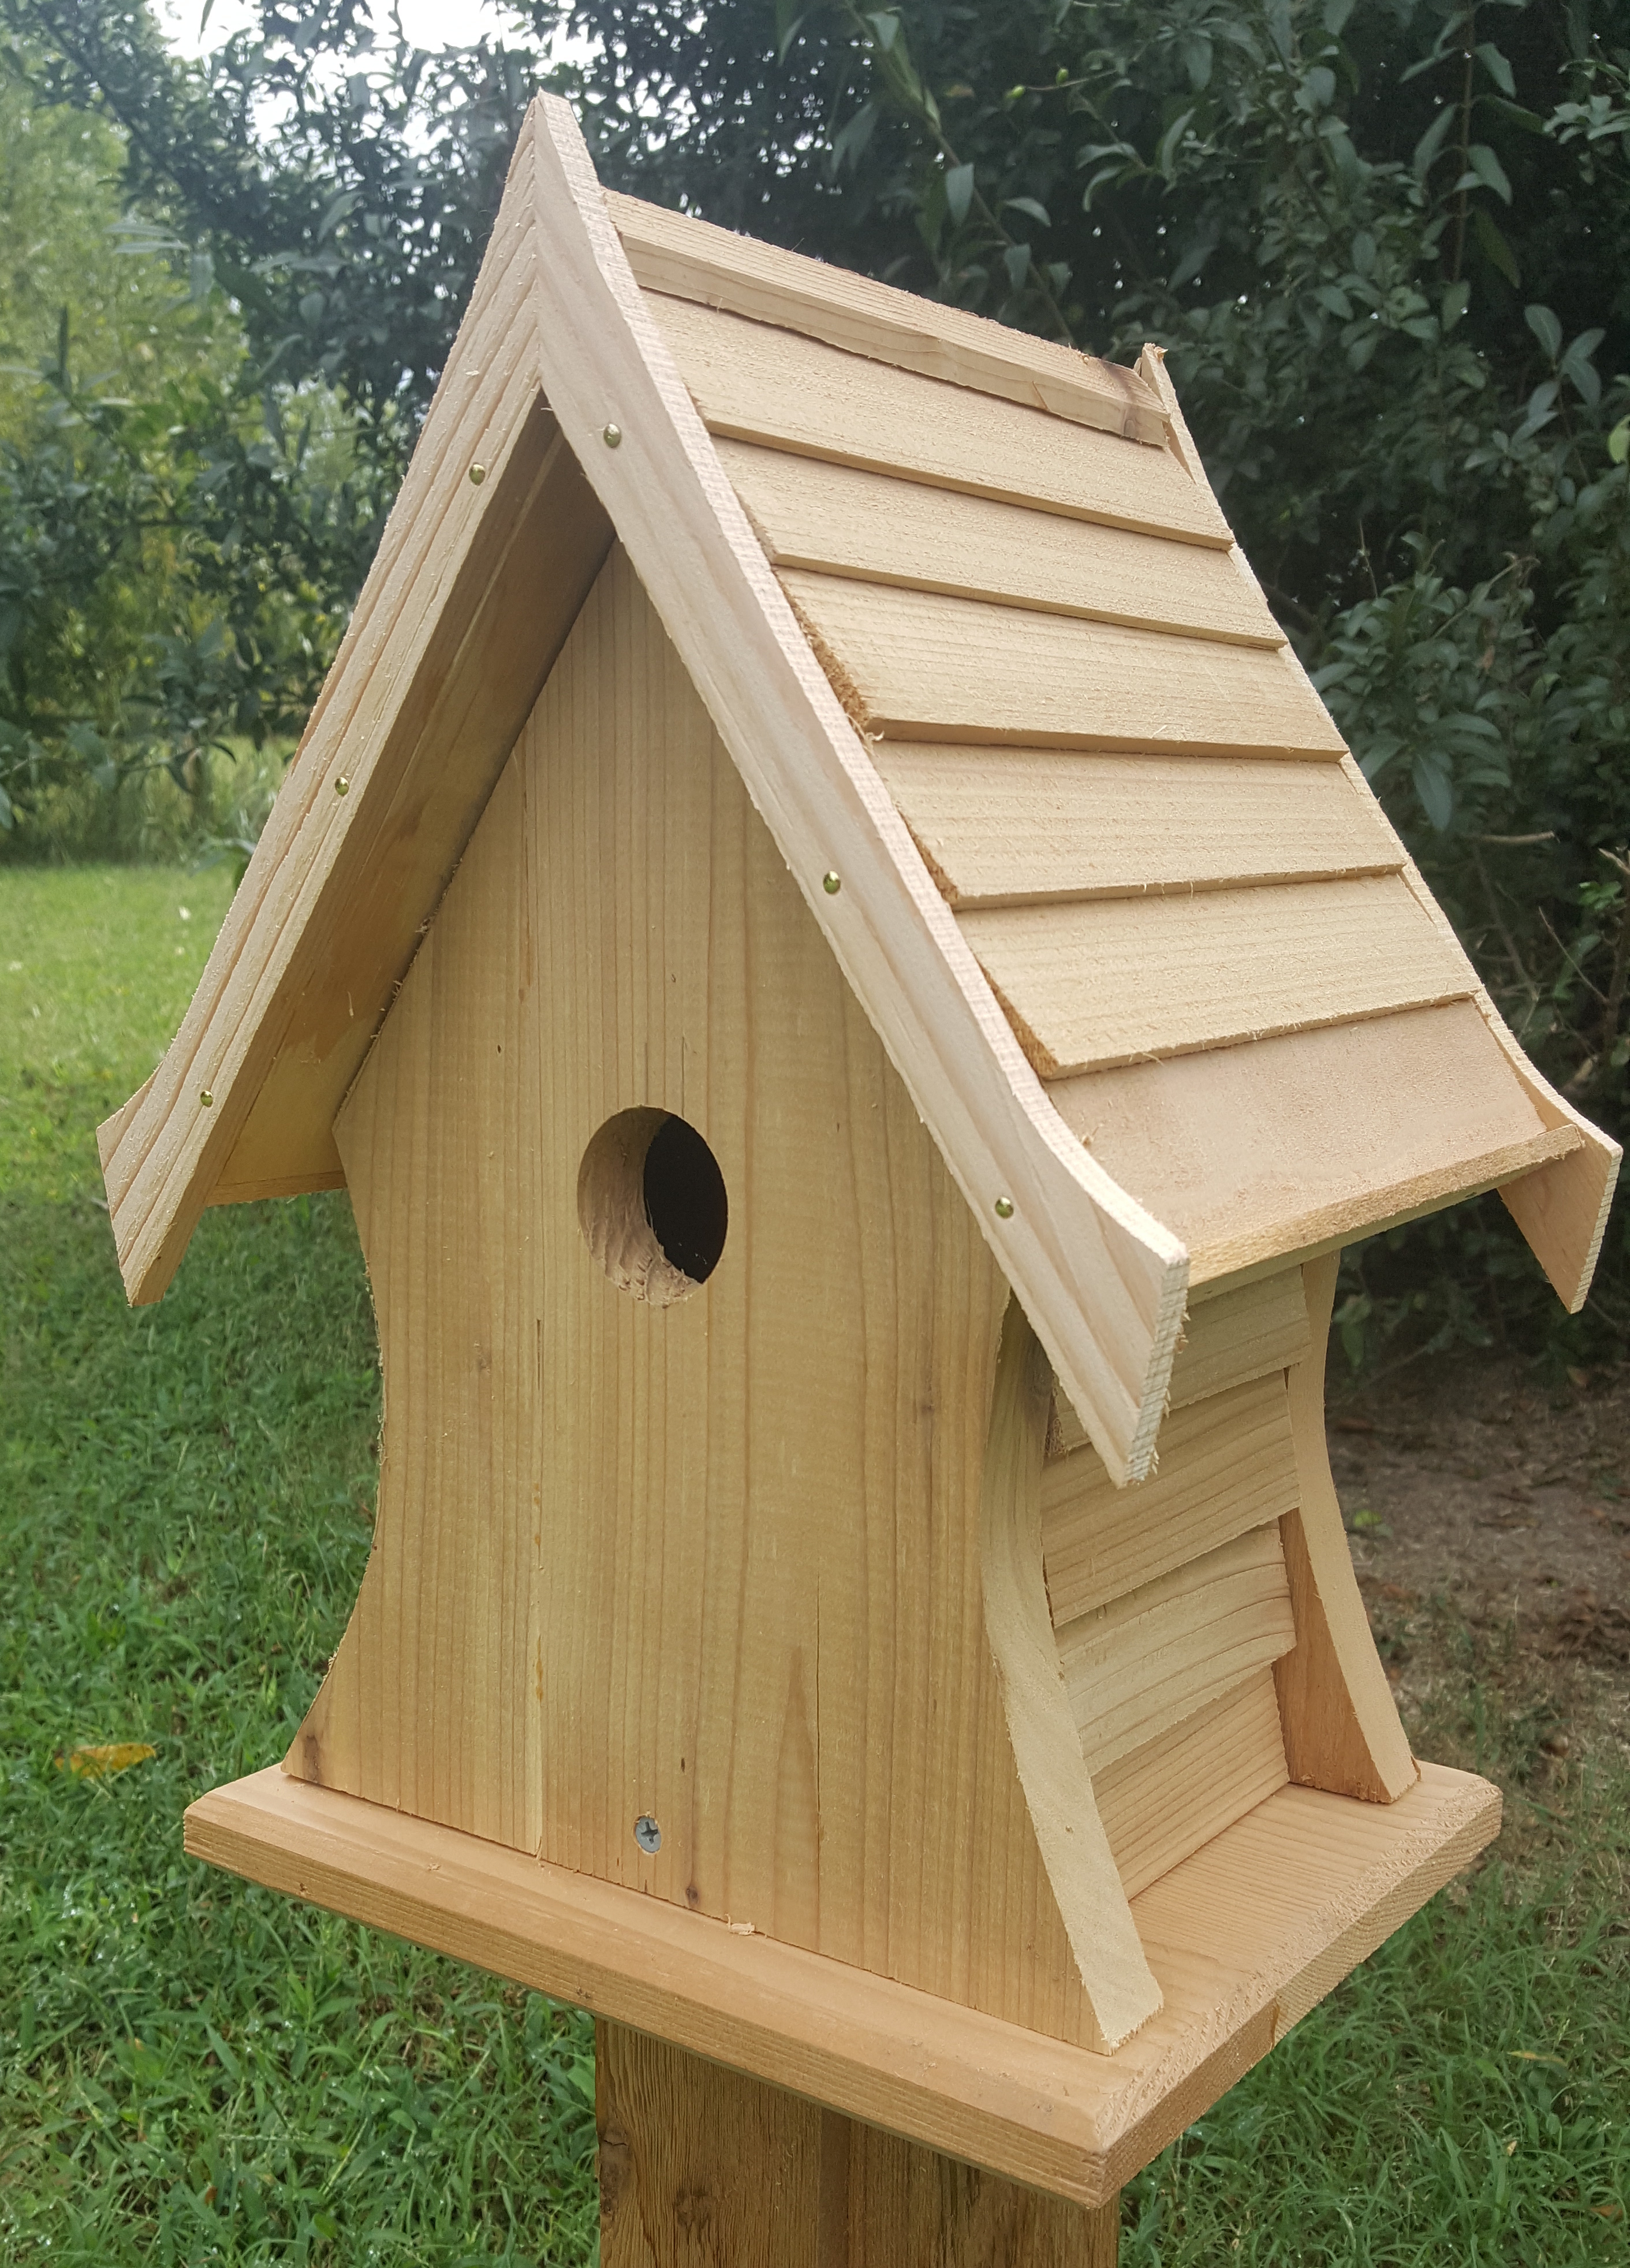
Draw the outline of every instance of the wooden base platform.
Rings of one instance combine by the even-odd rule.
[[[1499,1830],[1499,1791],[1471,1775],[1424,1764],[1419,1783],[1392,1806],[1370,1805],[1294,1786],[1282,1789],[1135,1898],[1132,1911],[1165,2000],[1162,2012],[1112,2057],[1090,2053],[630,1890],[536,1862],[522,1853],[288,1778],[275,1766],[204,1795],[185,1815],[187,1852],[230,1871],[459,1958],[912,2141],[1090,2207],[1103,2205]]]

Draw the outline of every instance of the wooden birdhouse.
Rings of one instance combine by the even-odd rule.
[[[1344,1241],[1496,1187],[1565,1301],[1584,1297],[1619,1152],[1538,1077],[1502,1022],[1274,621],[1210,490],[1156,349],[1129,371],[599,189],[570,113],[546,99],[527,119],[487,259],[350,630],[181,1030],[153,1079],[101,1132],[111,1213],[131,1299],[159,1297],[205,1204],[346,1186],[378,1309],[385,1402],[376,1538],[354,1615],[288,1757],[192,1808],[188,1847],[219,1864],[588,2006],[605,2020],[609,2261],[620,2197],[707,2125],[640,2126],[635,2032],[666,2043],[665,2089],[772,2088],[822,2200],[840,2134],[850,2224],[909,2143],[1095,2209],[1496,1831],[1495,1791],[1411,1757],[1362,1611],[1323,1447],[1323,1350]],[[743,2127],[709,2178],[763,2180]]]

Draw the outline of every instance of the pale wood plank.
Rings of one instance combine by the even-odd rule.
[[[718,438],[719,457],[777,567],[798,568],[1256,647],[1278,648],[1285,637],[1257,592],[1223,552],[910,480],[891,477],[825,460]]]
[[[1048,1463],[1041,1482],[1041,1541],[1051,1619],[1059,1627],[1296,1508],[1298,1484],[1284,1378],[1277,1372],[1171,1413],[1162,1431],[1158,1472],[1134,1491],[1116,1490],[1090,1446]]]
[[[1306,1359],[1289,1371],[1289,1388],[1297,1477],[1298,1511],[1282,1525],[1297,1644],[1274,1664],[1289,1774],[1296,1782],[1373,1802],[1393,1802],[1414,1783],[1417,1771],[1376,1647],[1357,1582],[1328,1461],[1325,1415],[1325,1359],[1340,1256],[1334,1253],[1303,1270],[1312,1344]]]
[[[875,2128],[604,2020],[596,2025],[596,2081],[603,2268],[666,2268],[694,2259],[697,2235],[704,2235],[707,2261],[722,2268],[1114,2268],[1119,2249],[1119,2201],[1089,2208],[1024,2187]]]
[[[795,616],[725,475],[615,236],[575,119],[554,97],[537,105],[536,210],[547,253],[535,270],[537,333],[544,387],[802,894],[1006,1271],[1071,1399],[1110,1467],[1140,1477],[1151,1455],[1187,1279],[1182,1247],[1098,1172],[1049,1106]],[[622,438],[613,449],[601,438],[611,410]],[[1042,421],[1089,442],[1087,429]],[[1164,454],[1138,452],[1157,468]]]
[[[1302,1270],[1291,1267],[1239,1286],[1197,1292],[1186,1329],[1186,1341],[1174,1370],[1172,1408],[1305,1359],[1311,1344]]]
[[[1293,1646],[1296,1639],[1278,1523],[1270,1522],[1058,1629],[1059,1658],[1090,1771],[1096,1774],[1199,1710],[1218,1702],[1249,1674],[1269,1664]]]
[[[672,353],[704,423],[715,434],[1119,526],[1227,550],[1231,539],[1219,507],[1172,456],[1026,408],[844,353],[821,342],[676,299],[650,296],[644,304]]]
[[[1063,1117],[1112,1174],[1181,1235],[1190,1252],[1196,1285],[1447,1204],[1541,1164],[1579,1138],[1570,1129],[1546,1130],[1476,1007],[1469,1001],[1060,1082],[1048,1090]]]
[[[1156,1739],[1100,1771],[1093,1779],[1094,1793],[1128,1897],[1134,1896],[1287,1783],[1289,1776],[1273,1673],[1264,1669],[1254,1672],[1219,1702],[1195,1712]]]
[[[1513,1156],[1506,1169],[1515,1177],[1501,1183],[1501,1194],[1558,1294],[1573,1313],[1584,1304],[1610,1211],[1621,1160],[1621,1149],[1541,1078],[1479,983],[1471,994],[1547,1132],[1559,1136],[1571,1130],[1576,1141],[1554,1143],[1547,1158]],[[1210,487],[1182,413],[1160,347],[1146,344],[1136,365],[1166,412],[1172,451],[1200,486]],[[1449,944],[1458,950],[1458,942],[1413,862],[1406,858],[1401,871]],[[1356,792],[1372,793],[1349,754],[1341,762]],[[1347,1225],[1334,1222],[1309,1245],[1338,1241]],[[1249,563],[1236,546],[1231,556],[1242,577],[1255,583]],[[1302,674],[1294,650],[1285,647],[1281,655],[1286,669]],[[1401,1205],[1393,1218],[1432,1207],[1424,1196],[1420,1205]]]
[[[620,549],[592,592],[349,1101],[337,1130],[375,1294],[386,1384],[377,1539],[356,1612],[290,1761],[299,1775],[452,1825],[1075,2039],[1098,2036],[1016,1771],[986,1628],[980,1525],[989,1400],[1008,1285],[786,870]],[[720,1264],[694,1298],[658,1309],[610,1283],[579,1227],[579,1164],[596,1130],[627,1109],[678,1111],[704,1135],[725,1179],[731,1224]],[[660,1822],[661,1851],[642,1852],[632,1826],[646,1812]]]
[[[1228,1048],[1238,1042],[1366,1019],[1464,996],[1468,980],[1463,961],[1446,948],[1399,878],[1384,877],[974,911],[958,917],[965,934],[1008,1012],[1027,1055],[1045,1079],[1057,1080],[1125,1064]]]
[[[267,1770],[200,1799],[186,1814],[186,1846],[192,1855],[571,2002],[932,2147],[1087,2205],[1103,2204],[1269,2049],[1289,2015],[1303,2012],[1498,1832],[1499,1791],[1468,1775],[1426,1764],[1420,1782],[1392,1806],[1371,1806],[1305,1789],[1284,1787],[1138,1896],[1133,1911],[1167,1994],[1165,2007],[1115,2056],[1105,2058],[756,1933],[742,1935],[680,1907]]]
[[[988,904],[1141,895],[1398,872],[1403,854],[1372,801],[1356,795],[1340,767],[1274,761],[975,748],[885,740],[875,747],[877,766],[948,901],[959,910]]]
[[[781,571],[782,584],[849,708],[875,735],[941,741],[1128,749],[1193,756],[1248,755],[1331,762],[1344,747],[1316,694],[1285,670],[1276,652],[1159,633],[790,570]]]
[[[1192,1306],[1174,1365],[1169,1407],[1171,1411],[1284,1368],[1306,1356],[1311,1343],[1301,1269],[1293,1267],[1218,1292]],[[1066,1455],[1085,1446],[1086,1437],[1068,1403],[1056,1397],[1048,1444],[1049,1457]]]
[[[820,339],[855,355],[1021,402],[1164,449],[1165,419],[1146,381],[1129,369],[798,254],[615,192],[606,192],[606,205],[642,287]]]
[[[981,1492],[980,1566],[987,1630],[996,1668],[1007,1727],[1034,1830],[1104,2046],[1117,2048],[1159,2009],[1160,1992],[1142,1957],[1119,1874],[1099,1818],[1061,1668],[1043,1572],[1042,1482],[1051,1382],[1045,1357],[1017,1301],[1009,1307],[997,1367]]]

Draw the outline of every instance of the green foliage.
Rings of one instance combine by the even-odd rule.
[[[121,207],[124,144],[100,118],[39,105],[23,82],[24,55],[0,52],[0,331],[6,361],[0,372],[0,831],[23,821],[24,847],[39,848],[69,809],[85,822],[84,787],[105,798],[104,838],[145,806],[144,777],[162,768],[195,802],[197,833],[209,817],[210,769],[234,739],[261,746],[295,737],[337,642],[348,598],[371,548],[381,492],[331,388],[268,385],[253,372],[241,328],[202,252]]]

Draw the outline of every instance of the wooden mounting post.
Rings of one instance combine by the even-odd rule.
[[[604,2019],[595,2026],[602,2268],[1115,2268],[1119,2233],[1118,2200],[1090,2209],[1039,2192],[826,2110],[776,2087],[730,2071]]]

